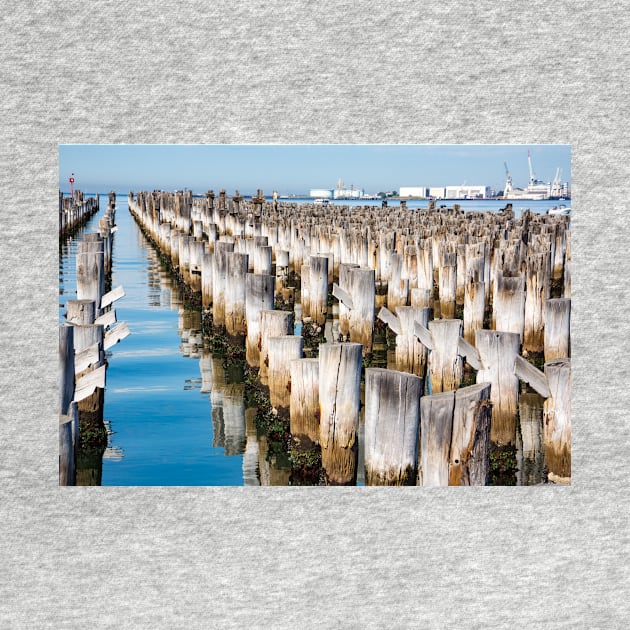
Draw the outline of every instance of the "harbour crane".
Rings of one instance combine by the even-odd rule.
[[[337,187],[337,197],[340,198],[342,189],[345,189],[345,185],[341,178],[338,178]]]
[[[536,182],[535,175],[533,170],[530,151],[528,149],[528,161],[530,180],[530,185],[534,185]]]
[[[503,197],[507,199],[508,192],[509,194],[512,190],[512,180],[511,175],[508,168],[507,162],[504,161],[504,164],[506,176],[506,182],[504,188],[504,192]]]
[[[562,168],[558,167],[552,184],[551,191],[551,197],[561,197],[561,187],[560,182],[562,174]]]

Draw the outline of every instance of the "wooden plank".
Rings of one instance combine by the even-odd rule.
[[[104,365],[95,370],[86,374],[78,380],[75,386],[75,392],[74,401],[79,402],[93,394],[96,389],[105,387],[105,380],[106,366]]]
[[[98,362],[100,357],[99,346],[98,342],[91,345],[79,352],[75,354],[74,360],[75,372],[77,374],[83,371],[92,365]]]
[[[434,346],[433,337],[430,331],[423,325],[416,321],[414,325],[414,334],[429,350],[433,350]]]
[[[125,294],[123,287],[119,286],[102,296],[101,300],[100,309],[104,308],[115,301],[123,297]]]
[[[111,310],[98,317],[93,323],[101,325],[105,327],[111,326],[113,324],[117,322],[116,314],[116,310]]]
[[[471,344],[466,341],[462,336],[458,341],[458,352],[460,356],[465,357],[469,365],[476,370],[484,369],[483,367],[478,350]]]
[[[516,376],[530,385],[537,393],[546,398],[550,397],[551,393],[548,384],[546,375],[519,355],[515,357],[514,371]]]
[[[104,340],[104,349],[107,350],[108,349],[123,339],[130,335],[130,331],[126,323],[127,322],[121,322],[118,326],[106,332]]]
[[[402,327],[400,321],[396,315],[395,315],[385,307],[382,307],[378,314],[378,318],[389,326],[389,327],[395,334],[400,335],[402,334]]]
[[[349,293],[343,289],[335,283],[333,283],[332,295],[342,302],[345,307],[351,309],[353,308],[353,301]]]

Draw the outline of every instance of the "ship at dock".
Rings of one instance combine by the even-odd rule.
[[[507,163],[504,163],[506,174],[506,182],[504,188],[503,198],[511,200],[533,200],[564,199],[567,194],[567,185],[560,182],[561,174],[561,168],[557,169],[553,182],[544,182],[536,178],[532,165],[531,155],[528,150],[529,181],[526,188],[513,187],[511,175],[508,168]]]

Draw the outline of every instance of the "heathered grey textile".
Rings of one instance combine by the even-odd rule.
[[[535,0],[527,3],[361,2],[156,2],[124,1],[8,3],[3,6],[0,45],[2,64],[0,171],[2,175],[2,326],[0,504],[0,628],[625,628],[628,622],[628,304],[628,121],[630,112],[627,4]],[[57,144],[79,143],[570,143],[573,148],[573,475],[571,487],[443,489],[58,488],[57,483]]]

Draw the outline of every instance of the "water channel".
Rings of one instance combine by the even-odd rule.
[[[243,375],[226,368],[224,361],[204,348],[200,309],[188,302],[186,293],[169,272],[128,211],[126,195],[117,198],[116,221],[118,229],[114,236],[112,262],[112,287],[124,286],[125,296],[114,304],[118,321],[127,323],[132,334],[109,350],[104,415],[110,433],[108,446],[100,463],[90,463],[89,483],[119,486],[199,486],[286,485],[291,482],[290,464],[283,455],[272,456],[265,436],[258,434],[254,422],[255,410],[245,408]],[[518,453],[519,473],[496,482],[523,485],[540,483],[543,477],[541,427],[538,421],[540,396],[533,394],[523,398],[533,411],[527,425],[523,424],[523,441]],[[82,233],[59,245],[59,321],[63,323],[66,300],[76,299],[76,244]],[[100,218],[99,213],[91,218],[81,233],[93,231]],[[360,438],[358,484],[364,483]],[[387,350],[383,347],[379,355],[384,367],[389,363]],[[107,196],[101,196],[101,215],[107,204]]]

